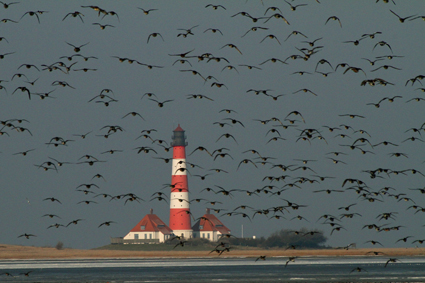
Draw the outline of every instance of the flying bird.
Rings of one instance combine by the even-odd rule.
[[[24,238],[29,239],[31,237],[38,237],[36,235],[24,233],[24,234],[19,235],[18,238],[22,237],[26,237]]]
[[[341,28],[342,28],[342,26],[341,22],[339,18],[335,16],[331,16],[326,20],[325,25],[329,22],[327,21],[331,20],[338,21]]]
[[[69,16],[75,17],[73,18],[79,17],[82,22],[84,23],[84,21],[82,17],[83,16],[84,16],[81,12],[77,11],[73,12],[71,12],[65,15],[65,17],[61,20],[63,21]]]
[[[400,23],[404,23],[406,21],[404,20],[411,19],[413,17],[417,16],[415,15],[408,16],[403,18],[404,17],[401,17],[393,11],[390,9],[390,12],[393,14],[399,19]]]
[[[66,42],[67,44],[73,47],[75,52],[77,52],[77,53],[81,51],[81,48],[89,44],[89,42],[79,46],[76,46],[70,43]]]
[[[102,223],[97,227],[100,228],[102,226],[109,226],[113,223],[117,223],[113,221],[107,221]]]
[[[224,6],[220,5],[207,4],[205,7],[205,8],[212,7],[212,9],[216,10],[220,8],[226,10],[226,8]]]
[[[149,34],[147,41],[148,44],[151,37],[156,38],[157,36],[161,37],[162,40],[165,41],[163,37],[160,33],[156,32]]]
[[[386,266],[390,263],[394,263],[399,262],[401,261],[395,258],[391,258],[387,260],[384,266],[384,267],[388,267]]]
[[[24,13],[20,19],[20,20],[26,15],[32,16],[36,16],[37,19],[39,24],[40,24],[40,19],[38,15],[40,14],[40,15],[48,11],[27,11],[29,12]]]
[[[236,45],[232,44],[226,44],[219,49],[223,49],[225,47],[229,47],[235,49],[242,55],[242,53]]]
[[[59,200],[53,197],[49,198],[42,199],[44,200],[42,201],[46,200],[50,200],[52,202],[57,202],[61,204],[62,204]]]
[[[166,103],[174,101],[175,100],[166,100],[161,102],[155,99],[148,99],[155,102],[158,104],[158,107],[162,108],[164,105]]]

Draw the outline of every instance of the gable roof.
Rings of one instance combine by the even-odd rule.
[[[230,229],[229,229],[214,215],[209,213],[207,209],[207,213],[202,216],[202,218],[195,223],[192,228],[193,231],[217,231],[222,234],[230,234]]]
[[[164,234],[172,234],[172,230],[156,215],[152,213],[151,214],[147,214],[137,225],[130,230],[130,232],[160,232]],[[143,225],[145,229],[140,229]]]

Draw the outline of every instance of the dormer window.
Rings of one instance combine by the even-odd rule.
[[[140,228],[141,230],[145,230],[146,226],[145,228],[145,225],[141,225]]]
[[[203,229],[203,225],[199,225],[199,229],[202,230]]]

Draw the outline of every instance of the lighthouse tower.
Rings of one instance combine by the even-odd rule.
[[[173,132],[172,141],[173,153],[172,172],[170,206],[170,219],[169,226],[173,231],[174,235],[178,236],[182,236],[187,239],[192,237],[193,231],[191,228],[191,218],[189,206],[188,183],[187,179],[186,160],[185,148],[187,144],[185,140],[184,130],[179,125]]]

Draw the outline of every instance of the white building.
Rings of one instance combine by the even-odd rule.
[[[156,243],[163,243],[169,239],[173,238],[175,234],[157,215],[153,214],[152,208],[149,215],[148,213],[136,226],[134,226],[126,236],[122,238],[111,238],[111,244],[133,244]],[[230,234],[230,230],[214,215],[210,213],[210,209],[207,209],[205,214],[192,226],[193,232],[192,237],[188,238],[203,238],[212,241],[218,241],[222,235]]]
[[[201,219],[196,222],[192,227],[193,231],[193,238],[203,238],[212,241],[217,241],[220,239],[221,235],[230,234],[230,230],[214,215],[210,213],[210,209],[207,209],[206,212]]]
[[[153,210],[151,210],[150,214],[148,214],[133,228],[130,231],[123,239],[123,243],[162,243],[169,239],[173,236],[173,232],[157,215],[153,214]]]

